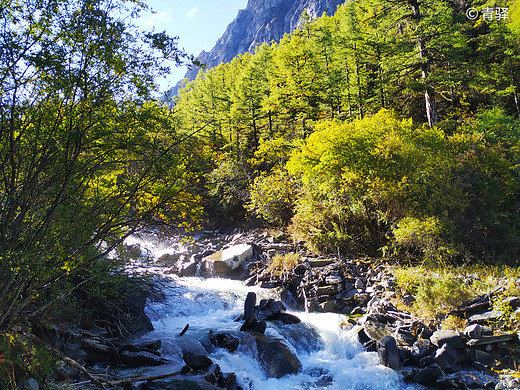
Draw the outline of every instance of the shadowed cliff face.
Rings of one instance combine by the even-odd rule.
[[[245,9],[239,11],[237,16],[233,22],[229,24],[225,32],[210,52],[201,52],[197,58],[209,68],[215,67],[221,63],[230,61],[239,54],[252,50],[258,44],[264,42],[279,41],[284,34],[292,32],[297,26],[302,13],[306,10],[312,18],[320,16],[325,12],[330,15],[334,14],[338,5],[342,4],[346,0],[249,0]],[[187,72],[185,77],[192,80],[196,77],[199,67]],[[177,94],[178,85],[166,93],[169,97]]]

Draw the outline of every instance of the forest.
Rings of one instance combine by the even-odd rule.
[[[79,298],[63,303],[80,288],[87,294],[108,294],[110,289],[94,282],[119,273],[122,265],[108,256],[128,236],[146,227],[163,226],[178,228],[227,225],[246,219],[262,219],[267,226],[284,227],[315,252],[429,261],[438,264],[465,264],[475,262],[517,265],[520,248],[520,8],[516,1],[497,2],[442,0],[362,0],[344,3],[335,13],[313,20],[304,13],[299,29],[278,42],[266,43],[213,69],[201,69],[195,81],[185,81],[178,95],[167,103],[158,101],[156,79],[178,64],[201,65],[177,47],[177,41],[163,33],[139,31],[131,22],[146,5],[142,1],[74,0],[0,0],[0,330],[27,320],[70,315]],[[478,9],[478,18],[466,12],[470,8]]]
[[[211,216],[233,217],[247,212],[277,226],[286,226],[316,251],[426,258],[442,261],[464,261],[487,258],[515,261],[518,255],[518,145],[520,106],[518,95],[520,72],[518,11],[513,2],[501,5],[509,11],[507,18],[481,16],[472,20],[466,14],[467,7],[483,8],[486,4],[470,4],[445,1],[356,1],[339,6],[336,14],[311,20],[303,14],[300,28],[277,43],[265,44],[218,67],[200,72],[196,80],[185,84],[172,106],[178,131],[197,134],[192,140],[202,181],[199,191]]]

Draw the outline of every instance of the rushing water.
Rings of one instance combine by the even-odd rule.
[[[279,379],[267,378],[257,358],[258,353],[251,343],[241,344],[236,352],[232,353],[220,348],[210,348],[209,331],[226,332],[239,336],[241,323],[234,320],[243,312],[245,297],[249,291],[254,291],[259,298],[277,298],[276,291],[244,286],[242,282],[223,279],[205,279],[194,277],[180,277],[163,274],[165,301],[149,305],[149,314],[152,319],[155,330],[142,336],[147,339],[162,339],[161,351],[164,357],[176,363],[142,370],[139,375],[158,375],[180,370],[182,364],[182,350],[186,348],[203,352],[221,367],[222,372],[236,373],[237,381],[244,389],[257,390],[288,389],[374,390],[407,389],[417,388],[403,383],[394,371],[379,365],[377,353],[365,351],[358,341],[355,326],[344,327],[345,316],[329,313],[312,313],[294,312],[303,322],[295,325],[285,325],[269,321],[265,335],[281,340],[295,352],[302,364],[302,371],[295,375],[288,375]],[[190,329],[180,338],[180,333],[188,323]]]

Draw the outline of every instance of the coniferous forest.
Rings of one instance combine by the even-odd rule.
[[[142,1],[74,0],[0,0],[0,333],[0,373],[11,379],[18,377],[23,361],[2,367],[8,353],[10,326],[42,319],[57,321],[81,309],[84,317],[103,306],[106,300],[85,309],[85,295],[124,299],[128,281],[121,263],[108,256],[125,238],[145,228],[160,226],[179,228],[230,225],[238,221],[259,219],[267,226],[286,229],[313,252],[375,257],[453,266],[474,264],[518,266],[520,251],[520,6],[516,1],[394,0],[346,1],[334,15],[324,15],[314,20],[304,13],[298,29],[278,42],[266,43],[210,70],[202,67],[195,80],[184,82],[177,96],[167,103],[158,101],[156,79],[179,64],[201,65],[177,47],[177,40],[163,33],[139,31],[131,21],[145,5]],[[33,375],[46,375],[44,364],[30,368]],[[472,7],[480,11],[475,19],[467,10]]]

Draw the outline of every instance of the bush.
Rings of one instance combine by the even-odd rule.
[[[488,142],[485,135],[468,125],[449,136],[442,129],[414,126],[411,120],[401,120],[391,111],[381,110],[377,115],[347,123],[331,121],[321,122],[299,151],[293,155],[287,166],[289,172],[301,177],[302,185],[295,209],[296,213],[293,219],[293,230],[309,243],[312,249],[322,251],[342,250],[355,254],[372,254],[380,249],[392,255],[404,254],[443,260],[466,257],[506,255],[515,258],[520,252],[516,231],[519,200],[515,195],[519,187],[515,153],[509,148],[504,152],[503,142]],[[517,142],[508,137],[509,144]]]
[[[247,205],[247,209],[271,223],[280,226],[286,225],[290,220],[293,214],[293,209],[297,193],[297,182],[294,176],[289,174],[287,171],[280,169],[275,169],[269,173],[264,174],[255,178],[250,188],[251,202]]]

